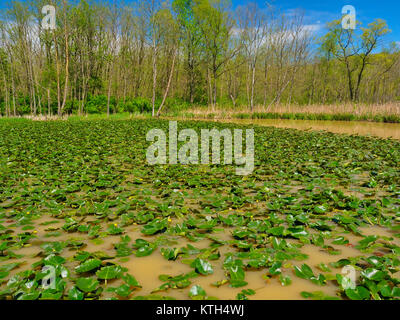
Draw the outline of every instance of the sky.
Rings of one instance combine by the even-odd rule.
[[[315,32],[318,37],[324,34],[326,23],[341,18],[341,12],[344,5],[351,5],[356,8],[357,19],[363,24],[360,26],[366,26],[376,18],[380,18],[387,21],[389,28],[392,32],[386,36],[386,42],[397,42],[400,46],[400,0],[231,0],[234,8],[239,5],[243,5],[247,3],[256,1],[261,9],[267,7],[266,2],[279,8],[283,11],[289,13],[295,9],[303,9],[305,16],[304,23],[310,26]],[[9,0],[0,0],[0,11],[11,1]],[[135,0],[125,0],[126,3]],[[117,0],[103,0],[106,1],[119,1]]]
[[[342,18],[341,12],[344,5],[352,5],[356,10],[356,19],[362,23],[361,27],[365,27],[375,19],[379,18],[385,20],[388,24],[389,28],[392,32],[386,37],[386,42],[397,42],[400,46],[400,0],[312,0],[255,0],[261,8],[266,7],[266,2],[279,8],[283,11],[288,12],[294,9],[300,9],[304,10],[305,20],[305,24],[312,26],[318,35],[323,35],[327,21],[328,22]],[[246,4],[249,0],[231,0],[234,7],[241,5]]]

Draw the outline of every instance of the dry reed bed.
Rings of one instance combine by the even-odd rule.
[[[327,114],[331,115],[336,114],[351,114],[359,117],[364,116],[379,116],[377,115],[387,116],[391,115],[400,117],[400,103],[386,103],[388,104],[365,105],[344,104],[336,105],[309,105],[305,106],[291,105],[274,105],[268,108],[261,106],[255,106],[253,113],[266,113],[289,114],[301,113],[304,114]],[[238,114],[246,113],[250,113],[249,107],[228,108],[219,106],[215,108],[209,107],[208,108],[202,107],[195,107],[186,111],[196,116],[203,116],[208,117],[209,115],[213,115],[217,118],[231,118]]]

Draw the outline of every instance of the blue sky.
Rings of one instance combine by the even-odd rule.
[[[318,30],[317,35],[323,35],[326,23],[341,17],[341,10],[344,5],[351,5],[356,8],[357,20],[362,21],[362,26],[366,26],[370,22],[377,18],[383,19],[387,21],[389,28],[393,31],[385,38],[389,42],[394,41],[400,45],[400,0],[231,0],[234,7],[245,4],[250,1],[255,1],[259,4],[260,8],[266,8],[266,1],[271,4],[278,7],[284,11],[289,12],[294,9],[303,9],[305,14],[305,24],[313,26],[313,30]],[[9,0],[0,0],[0,10],[5,7]],[[126,0],[123,2],[128,3],[135,0]],[[115,1],[113,0],[104,0],[107,1]]]
[[[323,34],[326,23],[341,17],[341,11],[344,5],[351,5],[355,7],[358,20],[362,22],[362,26],[366,26],[376,18],[380,18],[386,20],[389,27],[392,31],[386,38],[387,42],[394,41],[400,43],[400,0],[318,0],[267,0],[271,4],[280,8],[285,11],[289,11],[295,9],[303,9],[305,14],[305,23],[317,27],[319,30],[318,34]],[[246,4],[247,0],[232,0],[233,6]],[[265,0],[256,0],[260,7],[266,7]]]

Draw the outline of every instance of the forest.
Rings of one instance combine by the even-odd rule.
[[[386,39],[391,29],[383,19],[377,19],[365,25],[358,24],[355,30],[342,28],[340,11],[337,20],[329,23],[323,36],[317,36],[314,25],[305,24],[305,13],[300,10],[284,11],[275,6],[260,7],[255,3],[248,2],[234,9],[228,0],[144,0],[127,4],[92,1],[52,1],[35,0],[31,1],[10,1],[0,15],[0,112],[3,116],[84,114],[97,113],[146,113],[158,116],[166,111],[182,111],[194,106],[208,106],[252,112],[257,107],[265,111],[276,105],[322,105],[327,106],[347,103],[360,105],[381,105],[400,101],[400,48]],[[55,7],[55,28],[43,28],[42,21],[45,15],[41,9],[47,4]]]

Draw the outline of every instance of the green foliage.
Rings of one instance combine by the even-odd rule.
[[[31,121],[24,119],[2,119],[0,129],[0,268],[0,299],[163,299],[167,297],[152,294],[141,296],[138,288],[143,285],[146,292],[165,292],[168,296],[210,300],[205,282],[213,286],[213,291],[232,293],[228,298],[251,299],[255,289],[265,286],[283,286],[297,298],[318,299],[398,299],[400,294],[398,273],[400,268],[399,225],[400,186],[399,181],[400,143],[396,140],[267,127],[255,127],[255,166],[253,174],[245,177],[235,175],[235,165],[170,165],[148,166],[144,152],[149,145],[145,132],[153,128],[169,129],[169,121],[146,119],[117,120]],[[199,132],[203,129],[245,129],[249,127],[234,124],[182,121],[179,125]],[[357,272],[356,285],[353,290],[341,272],[345,266],[353,266]],[[43,288],[48,272],[42,269],[45,265],[55,267],[55,288]],[[151,287],[141,283],[143,269],[161,283]],[[326,296],[327,283],[335,289],[337,297]],[[317,289],[306,291],[296,285],[304,282]],[[36,251],[34,257],[23,255],[30,246]],[[311,256],[317,251],[324,259]],[[256,297],[263,298],[261,289]],[[335,260],[332,254],[340,254]]]
[[[133,113],[148,113],[152,111],[151,102],[147,99],[137,97],[139,98],[130,99],[126,99],[125,102],[120,101],[118,105],[119,109],[119,111]]]
[[[92,114],[106,113],[107,109],[107,96],[105,95],[95,95],[97,96],[92,95],[94,96],[89,96],[85,106],[87,113]],[[110,101],[110,108],[112,111],[115,107],[115,98],[111,98]]]

